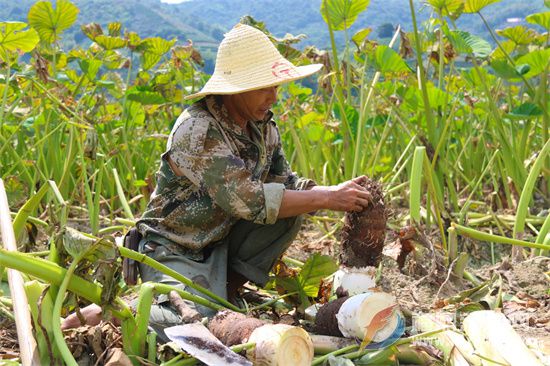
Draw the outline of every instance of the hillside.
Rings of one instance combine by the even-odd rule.
[[[86,45],[89,41],[80,31],[80,25],[94,22],[104,25],[113,21],[120,21],[126,29],[138,32],[143,37],[158,36],[170,39],[176,37],[182,42],[191,39],[199,47],[207,61],[206,70],[212,71],[217,44],[223,37],[223,33],[232,27],[244,15],[252,15],[255,19],[263,21],[273,34],[281,37],[288,33],[296,35],[304,33],[307,37],[302,46],[314,44],[319,48],[326,48],[330,46],[328,31],[319,11],[321,0],[298,1],[294,0],[194,0],[177,4],[164,4],[157,0],[73,0],[81,10],[76,24],[64,34],[63,44],[67,47],[72,47],[76,44]],[[369,27],[373,29],[372,38],[384,38],[382,26],[401,24],[408,31],[412,30],[409,7],[404,0],[371,0],[369,7],[358,19],[349,32],[350,36],[359,29]],[[525,1],[503,0],[486,8],[484,14],[491,26],[497,29],[506,27],[508,18],[522,17],[544,9],[543,0]],[[0,19],[26,21],[27,13],[34,0],[21,0],[16,2],[9,0],[0,0]],[[490,40],[478,15],[464,15],[457,24],[462,28]],[[419,20],[423,20],[429,18],[430,8],[422,5],[423,1],[416,0]],[[337,43],[342,45],[344,38],[343,31],[336,35]]]

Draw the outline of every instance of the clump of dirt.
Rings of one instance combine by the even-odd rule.
[[[315,318],[314,333],[338,337],[342,337],[342,333],[338,327],[338,322],[336,316],[338,312],[343,304],[349,297],[345,296],[323,305],[318,311],[317,315]]]
[[[371,202],[362,212],[347,212],[345,215],[345,224],[342,230],[342,244],[340,256],[340,263],[348,267],[356,267],[377,266],[381,259],[384,245],[387,216],[385,208],[384,198],[381,184],[376,181],[366,178],[363,182],[359,183],[371,193]]]

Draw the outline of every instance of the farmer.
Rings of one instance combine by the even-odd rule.
[[[309,76],[322,68],[319,64],[296,67],[282,56],[264,33],[252,27],[239,24],[226,34],[219,47],[214,73],[201,91],[186,98],[202,97],[179,116],[170,134],[157,176],[157,185],[146,210],[136,225],[143,237],[139,244],[139,250],[220,296],[232,300],[237,294],[237,289],[249,280],[263,287],[268,280],[268,274],[275,262],[291,244],[301,227],[301,215],[321,209],[344,211],[359,211],[368,205],[370,193],[357,183],[363,176],[336,186],[317,186],[313,181],[297,177],[291,170],[281,147],[281,139],[270,108],[276,102],[278,85]],[[181,316],[172,306],[166,295],[161,295],[151,311],[150,326],[165,340],[163,328],[181,323]],[[175,279],[141,263],[139,269],[142,280],[185,287]],[[195,309],[205,316],[212,315],[211,310],[198,305]]]
[[[282,56],[264,33],[250,26],[238,24],[226,35],[219,48],[214,73],[200,92],[190,95],[187,99],[203,97],[182,113],[172,129],[157,177],[157,185],[146,210],[137,225],[143,236],[139,250],[223,297],[232,299],[241,285],[249,280],[261,286],[268,282],[268,274],[278,257],[288,248],[300,229],[301,215],[321,209],[344,211],[359,211],[368,205],[370,194],[355,179],[336,186],[317,186],[313,181],[297,177],[291,170],[281,147],[281,139],[270,108],[276,102],[278,85],[309,76],[322,68],[319,64],[296,67]],[[158,307],[152,311],[151,324],[167,325],[180,322],[179,315],[160,297]],[[140,265],[141,280],[178,285],[174,279],[146,265]],[[206,308],[198,307],[202,315],[209,315]]]

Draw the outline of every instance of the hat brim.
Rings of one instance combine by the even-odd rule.
[[[295,74],[291,76],[287,76],[278,78],[272,78],[270,77],[260,80],[256,77],[245,78],[247,80],[239,80],[239,82],[231,82],[227,79],[217,78],[214,74],[199,92],[185,96],[183,100],[188,100],[209,95],[228,95],[241,93],[279,85],[289,82],[305,78],[319,71],[324,66],[321,64],[312,64],[308,65],[300,66],[295,67]]]

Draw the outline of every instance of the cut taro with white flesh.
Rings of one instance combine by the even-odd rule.
[[[389,310],[387,319],[374,334],[371,340],[373,343],[378,344],[400,337],[403,331],[403,318],[398,309],[395,297],[387,293],[381,292],[369,292],[349,297],[343,297],[326,304],[319,309],[315,322],[314,332],[319,334],[351,338],[362,340],[364,339],[368,327],[373,326],[372,322],[381,311]]]
[[[306,331],[301,328],[284,324],[267,324],[254,330],[251,335],[248,341],[255,343],[255,347],[251,350],[247,350],[247,358],[252,361],[255,366],[285,366],[289,365],[298,366],[310,366],[313,360],[314,351],[313,344],[309,335]]]

